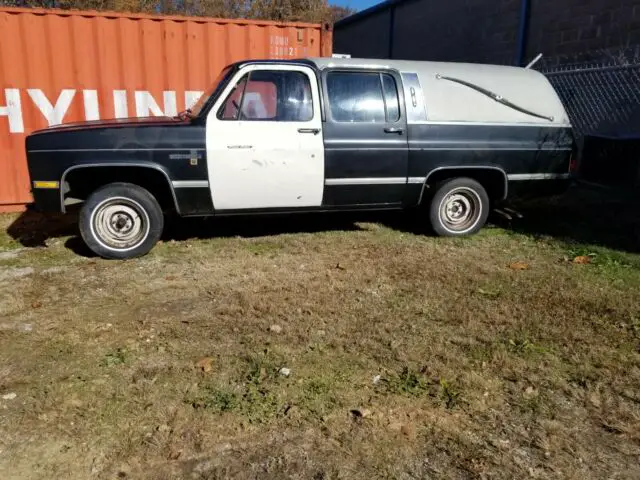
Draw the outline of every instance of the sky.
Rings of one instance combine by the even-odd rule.
[[[368,8],[373,5],[381,2],[383,0],[330,0],[330,3],[343,6],[349,7],[354,9],[358,11]]]

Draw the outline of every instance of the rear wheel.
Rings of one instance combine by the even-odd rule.
[[[112,259],[126,259],[141,256],[149,252],[160,238],[164,225],[164,219],[162,211],[156,199],[145,189],[137,185],[126,183],[112,183],[102,187],[91,194],[85,202],[80,212],[79,227],[83,239],[87,245],[93,252],[102,257]]]
[[[488,218],[490,201],[487,192],[481,184],[470,178],[456,178],[439,183],[430,203],[430,222],[435,233],[441,236],[461,236],[474,234],[483,227]]]

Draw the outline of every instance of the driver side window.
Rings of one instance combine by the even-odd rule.
[[[218,112],[218,118],[222,120],[295,122],[306,122],[313,119],[313,106],[311,85],[308,76],[299,71],[281,71],[255,70],[242,77],[228,96]]]
[[[235,86],[223,104],[218,113],[218,118],[222,120],[238,120],[242,101],[242,99],[248,77],[246,74]]]

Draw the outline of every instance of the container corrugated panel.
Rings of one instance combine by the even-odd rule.
[[[5,8],[0,10],[0,210],[18,209],[31,200],[24,148],[25,136],[32,131],[65,122],[134,116],[172,115],[192,105],[211,84],[225,65],[243,59],[281,59],[331,55],[331,33],[328,28],[315,24],[127,14],[72,11]]]

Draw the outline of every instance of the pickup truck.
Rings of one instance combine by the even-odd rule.
[[[515,195],[545,195],[564,190],[571,179],[575,144],[568,116],[554,89],[543,75],[533,70],[502,66],[387,60],[318,58],[291,61],[247,60],[228,66],[193,107],[174,118],[164,117],[105,120],[61,125],[34,132],[25,141],[35,207],[43,211],[64,211],[69,200],[83,200],[78,229],[89,248],[104,258],[124,259],[147,254],[161,237],[165,213],[194,216],[420,208],[421,217],[438,235],[455,236],[473,234],[483,226],[493,205]]]

